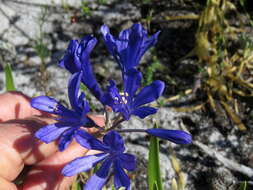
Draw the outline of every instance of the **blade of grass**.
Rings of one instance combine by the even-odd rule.
[[[14,91],[16,90],[13,77],[12,72],[11,66],[8,64],[6,64],[5,68],[4,66],[5,77],[5,81],[6,91]]]
[[[239,190],[247,190],[247,182],[245,181],[242,183],[241,184]]]
[[[148,170],[148,180],[149,190],[163,190],[161,175],[160,171],[159,156],[159,142],[158,138],[151,136],[150,141],[149,151]],[[157,124],[156,123],[153,127],[158,128]]]

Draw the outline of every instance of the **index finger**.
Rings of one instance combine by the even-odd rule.
[[[0,122],[2,122],[13,119],[21,119],[34,115],[47,115],[43,112],[39,111],[35,109],[30,106],[30,98],[22,93],[20,92],[15,92],[9,92],[2,94],[0,94]]]

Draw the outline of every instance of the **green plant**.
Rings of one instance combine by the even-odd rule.
[[[107,0],[97,0],[95,1],[99,4],[103,4],[107,3]]]
[[[39,67],[41,81],[42,81],[40,85],[41,85],[43,90],[49,95],[50,94],[48,89],[46,81],[47,81],[49,76],[47,72],[46,71],[46,58],[50,56],[50,52],[47,46],[48,46],[48,44],[44,42],[44,25],[46,21],[46,17],[48,16],[48,11],[47,7],[42,7],[41,12],[41,13],[38,18],[39,33],[36,39],[35,38],[34,50],[40,59],[41,60],[40,69]]]
[[[160,169],[159,152],[159,139],[155,137],[151,136],[153,137],[150,137],[149,156],[148,161],[148,182],[149,190],[163,190],[162,180],[161,175]],[[155,122],[154,127],[154,128],[158,128],[157,124]]]
[[[152,64],[151,64],[148,66],[144,75],[144,85],[146,85],[150,84],[153,80],[154,74],[157,70],[161,70],[163,67],[163,66],[159,60],[158,60],[157,56],[154,55],[152,58]]]
[[[88,2],[82,1],[81,7],[81,11],[83,15],[88,16],[92,15],[91,14],[91,11],[88,5]]]
[[[11,68],[10,64],[6,64],[4,68],[5,76],[5,83],[6,91],[14,91],[16,90],[14,81],[12,72],[12,68]]]

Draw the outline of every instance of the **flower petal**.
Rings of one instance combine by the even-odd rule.
[[[50,113],[57,114],[58,109],[57,108],[59,104],[55,99],[47,96],[37,96],[39,97],[32,98],[31,102],[31,106],[36,109]]]
[[[131,28],[127,28],[129,29],[122,30],[119,34],[119,40],[126,41],[130,40],[129,39],[129,35],[131,34]]]
[[[120,158],[120,160],[122,167],[128,170],[129,171],[134,171],[134,170],[136,167],[136,157],[130,154],[126,153],[122,154],[121,154],[119,158]]]
[[[82,81],[87,87],[96,98],[103,104],[104,104],[103,97],[104,93],[103,92],[99,86],[99,85],[93,73],[91,65],[88,61],[84,62],[83,61],[82,68],[83,73],[82,76]]]
[[[105,44],[107,48],[110,53],[110,54],[114,56],[115,43],[115,39],[114,38],[110,33],[110,31],[108,27],[107,28],[107,24],[106,26],[105,24],[101,26],[100,31],[102,33]]]
[[[108,159],[104,161],[101,166],[96,173],[92,176],[90,178],[87,182],[84,188],[86,190],[101,190],[103,186],[104,186],[107,181],[110,168],[112,164],[112,163],[111,159]]]
[[[159,98],[163,92],[165,86],[164,82],[160,81],[161,80],[156,80],[149,85],[144,87],[138,94],[133,103],[133,107],[137,108],[138,107],[145,104],[149,103]]]
[[[82,157],[77,158],[66,165],[62,170],[62,174],[65,176],[72,176],[77,174],[81,172],[85,172],[89,170],[93,167],[99,162],[105,159],[108,155],[103,153],[102,154],[90,155]]]
[[[79,72],[81,67],[81,64],[78,57],[77,58],[76,52],[79,44],[77,40],[71,40],[66,51],[64,56],[63,59],[60,60],[59,65],[61,67],[67,70],[71,73]]]
[[[91,52],[95,46],[97,42],[97,39],[91,35],[86,35],[81,41],[77,50],[77,53],[79,57],[81,57],[82,62],[88,60]]]
[[[128,46],[126,49],[124,57],[121,58],[126,60],[124,65],[125,71],[126,71],[134,67],[139,64],[139,60],[136,58],[140,57],[139,55],[141,48],[143,37],[143,31],[145,31],[142,26],[138,23],[137,24],[133,24],[131,28],[131,34],[129,35]]]
[[[65,131],[64,131],[59,140],[58,147],[59,151],[64,151],[68,146],[72,140],[76,130],[77,130],[75,126],[74,128],[72,125],[72,127]]]
[[[160,33],[160,31],[157,32],[149,38],[148,37],[147,35],[143,34],[144,36],[143,42],[139,53],[137,59],[138,63],[140,61],[142,57],[145,53],[150,47],[155,45],[157,41],[158,37],[158,36]]]
[[[65,117],[70,117],[68,118],[75,117],[76,113],[70,110],[69,110],[62,105],[53,98],[46,96],[37,96],[39,97],[32,98],[31,102],[31,106],[36,109],[50,113],[58,115]]]
[[[82,112],[82,108],[80,106],[79,108],[78,99],[78,94],[80,86],[81,76],[82,76],[82,72],[78,72],[71,75],[71,76],[69,80],[68,87],[68,94],[70,103],[73,109],[74,109],[78,112]]]
[[[118,63],[120,67],[123,72],[127,72],[128,70],[133,68],[139,64],[141,58],[148,49],[156,43],[159,32],[155,34],[150,38],[148,37],[147,32],[142,26],[141,24],[137,23],[138,24],[133,24],[131,28],[126,29],[120,32],[119,37],[118,39],[113,37],[110,33],[109,28],[105,25],[104,25],[100,28],[100,32],[102,33],[104,40],[108,50]]]
[[[157,129],[153,128],[151,129],[147,129],[146,132],[150,135],[158,137],[162,139],[168,140],[177,144],[187,144],[191,143],[192,139],[191,135],[183,131],[179,130],[175,130]]]
[[[115,131],[110,131],[103,137],[103,141],[105,145],[109,146],[111,150],[119,152],[124,152],[125,149],[124,142],[123,138]]]
[[[49,143],[55,140],[65,131],[71,127],[60,123],[55,123],[46,126],[38,130],[35,134],[36,138],[37,138],[46,143]]]
[[[123,169],[120,164],[119,160],[115,160],[114,163],[114,185],[116,189],[119,189],[120,187],[124,187],[128,190],[130,190],[130,180],[128,176]]]
[[[128,94],[128,95],[127,99],[131,99],[130,100],[134,97],[135,93],[140,86],[141,84],[142,76],[140,72],[135,69],[132,69],[128,70],[128,72],[124,74],[124,92],[127,92]]]
[[[150,114],[154,114],[158,111],[156,110],[158,109],[146,106],[142,106],[144,107],[140,107],[136,109],[133,111],[132,110],[132,114],[137,116],[141,118],[142,119],[146,117],[147,116],[152,115]]]
[[[79,144],[85,148],[89,149],[98,150],[106,152],[110,150],[110,148],[106,145],[102,143],[102,142],[86,132],[82,130],[78,130],[76,133],[75,139],[76,139]]]
[[[78,106],[82,108],[82,115],[84,115],[86,113],[90,112],[90,107],[88,102],[85,98],[85,93],[83,92],[81,92],[80,96],[78,98]]]
[[[114,112],[119,112],[121,108],[121,104],[119,103],[115,103],[115,101],[120,101],[121,99],[121,97],[117,88],[116,85],[115,81],[111,80],[109,81],[110,85],[108,86],[107,87],[107,94],[106,105],[110,106],[110,108],[111,106]]]

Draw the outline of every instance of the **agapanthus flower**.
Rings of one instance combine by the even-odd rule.
[[[72,109],[68,109],[56,100],[50,97],[46,96],[39,96],[32,99],[31,104],[32,107],[37,109],[43,111],[53,114],[58,115],[56,123],[50,124],[38,130],[35,134],[37,138],[46,143],[49,143],[59,138],[59,142],[58,146],[60,151],[64,150],[72,140],[78,136],[78,132],[82,126],[87,127],[91,127],[95,125],[95,124],[91,119],[87,117],[87,114],[90,110],[88,102],[84,99],[85,95],[84,93],[81,93],[79,97],[78,94],[82,72],[76,73],[72,75],[69,81],[68,87],[68,91],[69,101],[71,105]]]
[[[60,60],[59,66],[66,69],[67,70],[72,74],[78,72],[78,73],[82,72],[82,75],[81,80],[93,94],[97,99],[103,103],[104,101],[103,96],[103,92],[99,86],[93,73],[91,64],[89,60],[90,54],[97,42],[97,39],[91,35],[86,35],[80,42],[80,43],[76,40],[71,40],[68,47],[62,60]]]
[[[116,86],[115,82],[111,80],[107,90],[109,95],[112,97],[108,103],[112,108],[114,112],[118,112],[122,114],[122,115],[125,120],[129,120],[131,115],[135,115],[141,118],[144,118],[149,115],[156,113],[158,109],[148,106],[143,106],[146,104],[158,99],[161,95],[164,89],[164,82],[157,80],[148,85],[143,88],[136,94],[137,90],[140,89],[142,76],[140,72],[133,68],[129,70],[124,74],[124,88],[123,92],[119,92],[118,88]]]
[[[72,176],[77,174],[81,172],[85,172],[89,170],[95,166],[99,163],[102,163],[100,167],[94,175],[90,177],[90,178],[85,185],[84,190],[96,190],[100,189],[104,186],[107,181],[110,174],[112,172],[114,176],[114,185],[117,190],[121,187],[125,187],[128,190],[130,189],[130,180],[124,169],[131,171],[135,170],[136,165],[136,161],[134,156],[130,154],[124,153],[125,150],[123,138],[115,131],[109,131],[103,138],[103,142],[92,137],[87,139],[87,134],[84,134],[84,138],[82,138],[82,132],[79,132],[80,134],[78,138],[81,145],[83,140],[83,146],[86,148],[100,151],[103,152],[94,155],[90,155],[78,158],[74,160],[68,164],[63,168],[62,172],[64,176]],[[89,145],[87,148],[87,141]]]
[[[151,128],[153,129],[146,129],[148,130],[144,131],[150,135],[166,140],[168,140],[174,143],[179,144],[187,144],[191,143],[192,139],[191,135],[181,130],[171,130],[155,128]]]
[[[142,26],[141,24],[137,23],[138,24],[133,24],[132,27],[125,30],[121,31],[118,37],[119,38],[114,37],[110,32],[108,27],[105,25],[102,26],[100,30],[103,36],[103,38],[108,49],[110,53],[115,59],[119,65],[122,71],[125,72],[130,69],[136,67],[139,63],[142,57],[149,48],[154,45],[157,41],[158,36],[160,32],[158,32],[153,35],[149,38],[147,32]]]

